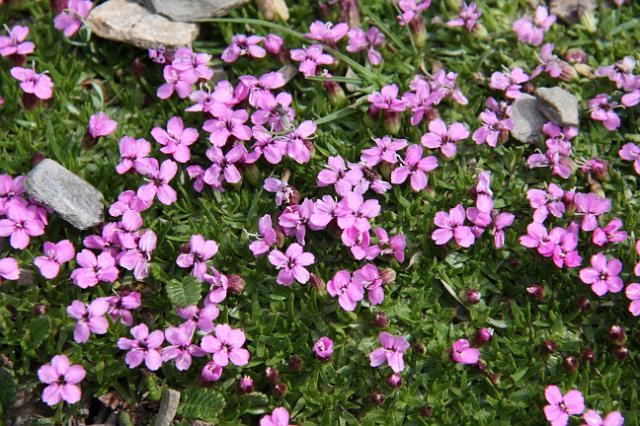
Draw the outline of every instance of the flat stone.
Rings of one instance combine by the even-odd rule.
[[[280,19],[286,21],[289,19],[289,10],[284,0],[255,0],[261,13],[266,20],[271,20]]]
[[[162,397],[158,414],[155,421],[154,426],[169,426],[172,422],[177,412],[178,407],[180,400],[181,395],[180,392],[172,389],[167,389],[169,390],[165,391]]]
[[[571,24],[575,24],[579,21],[583,14],[594,11],[597,6],[596,0],[552,0],[551,5],[551,13],[557,16],[564,21]]]
[[[133,0],[110,0],[93,9],[87,19],[87,23],[92,32],[101,37],[116,41],[128,43],[141,48],[158,48],[162,46],[172,49],[180,47],[190,46],[197,37],[199,30],[197,24],[174,22],[162,16],[153,13]],[[190,4],[192,0],[183,2]]]
[[[26,177],[24,184],[28,194],[44,205],[51,208],[63,219],[78,229],[83,230],[98,225],[104,221],[103,210],[103,197],[100,191],[56,162],[50,159],[44,159],[33,168]]]
[[[545,117],[540,113],[537,107],[537,99],[533,96],[526,94],[522,94],[511,106],[512,113],[511,118],[513,125],[511,132],[512,136],[520,142],[529,143],[537,142],[542,132],[542,128],[546,121]]]
[[[564,89],[557,87],[552,88],[538,88],[535,92],[538,102],[537,106],[539,111],[550,121],[562,126],[566,126],[579,127],[579,110],[577,97]]]
[[[225,16],[230,10],[247,4],[249,0],[142,0],[143,4],[150,10],[154,12],[165,16],[174,21],[185,22],[192,22],[213,17]]]
[[[283,66],[277,71],[282,74],[285,81],[287,83],[290,81],[297,75],[298,71],[298,67],[292,64],[287,64]]]

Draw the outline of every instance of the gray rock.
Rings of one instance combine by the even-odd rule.
[[[526,94],[522,94],[511,106],[512,113],[511,118],[513,125],[511,132],[512,136],[520,142],[529,143],[537,142],[542,132],[542,128],[546,121],[545,117],[540,113],[537,107],[537,99],[533,96]]]
[[[284,0],[256,0],[259,10],[266,20],[271,20],[280,19],[286,21],[289,19],[289,9]]]
[[[575,127],[579,126],[579,111],[577,98],[569,92],[559,87],[551,88],[538,88],[535,92],[538,102],[537,106],[540,112],[550,121],[562,126],[570,126]]]
[[[577,23],[579,21],[583,14],[594,11],[597,6],[596,0],[552,0],[551,5],[551,13],[557,16],[564,21],[571,24]]]
[[[145,6],[154,12],[165,16],[174,21],[185,22],[192,22],[204,19],[226,15],[230,10],[246,4],[249,0],[142,0]]]
[[[169,426],[175,417],[180,400],[180,392],[172,389],[168,389],[163,395],[161,401],[159,411],[155,421],[154,426]]]
[[[26,192],[38,201],[54,210],[60,217],[78,229],[83,230],[97,225],[103,222],[103,197],[100,191],[53,160],[45,159],[32,169],[27,176],[25,183]]]
[[[277,71],[280,72],[283,76],[284,80],[288,83],[290,81],[297,75],[298,71],[298,67],[292,64],[287,64],[283,66]]]
[[[87,23],[92,32],[101,37],[112,40],[128,43],[141,48],[157,48],[164,46],[171,49],[181,47],[190,46],[196,38],[199,30],[197,24],[174,22],[162,16],[153,13],[133,0],[110,0],[93,9],[87,19]],[[184,3],[191,3],[191,0],[185,0]]]

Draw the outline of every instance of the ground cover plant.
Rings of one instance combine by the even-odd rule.
[[[7,424],[153,424],[163,398],[176,389],[181,395],[174,424],[346,425],[499,424],[638,424],[638,336],[636,324],[640,309],[637,176],[640,172],[640,133],[636,119],[640,80],[634,73],[640,6],[631,1],[602,1],[572,24],[558,20],[542,2],[511,1],[347,0],[289,2],[289,21],[266,21],[253,3],[201,24],[201,35],[191,48],[142,50],[92,36],[84,23],[96,1],[12,2],[1,5],[0,72],[0,415]],[[25,175],[51,158],[96,187],[104,195],[105,223],[80,231],[25,191]],[[562,87],[578,98],[579,126],[545,120],[528,143],[518,142],[517,102],[545,87]],[[570,123],[570,107],[555,114]]]

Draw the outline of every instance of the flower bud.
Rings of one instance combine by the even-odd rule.
[[[584,50],[577,48],[571,48],[566,52],[565,58],[568,62],[582,64],[586,64],[588,61],[588,56]]]
[[[574,357],[572,356],[568,356],[563,359],[563,366],[565,370],[569,373],[573,373],[577,370],[578,366],[578,360]]]
[[[398,374],[394,373],[387,377],[387,384],[392,388],[398,388],[402,383],[402,377]]]
[[[629,350],[625,347],[619,346],[614,349],[614,356],[620,361],[625,361],[629,356]]]
[[[596,33],[597,29],[597,20],[593,12],[589,11],[585,11],[580,18],[580,23],[584,26],[586,31],[592,34]]]
[[[576,64],[575,63],[574,68],[578,74],[584,77],[590,78],[594,78],[592,67],[586,64]]]
[[[389,268],[379,269],[380,276],[384,285],[388,284],[393,283],[396,279],[397,276],[395,271],[393,269]]]
[[[277,369],[273,367],[267,367],[265,370],[265,376],[267,380],[271,383],[276,383],[279,379],[279,373]]]
[[[483,360],[479,360],[475,365],[479,372],[484,373],[487,371],[487,363]]]
[[[202,369],[200,377],[202,381],[207,382],[214,382],[219,380],[223,372],[223,368],[212,361],[210,361]]]
[[[564,61],[559,61],[559,64],[561,68],[561,73],[559,78],[563,81],[564,81],[568,82],[577,78],[578,74],[575,68],[570,64]]]
[[[376,313],[374,316],[373,325],[378,328],[383,328],[388,326],[389,325],[389,321],[387,317],[384,313]]]
[[[358,5],[358,0],[342,0],[340,4],[341,10],[340,19],[348,24],[350,28],[356,28],[360,27],[360,17]]]
[[[254,391],[254,383],[251,377],[245,375],[240,378],[238,382],[238,388],[241,393],[250,393]]]
[[[286,395],[287,391],[287,385],[284,383],[280,382],[273,385],[273,392],[276,396],[280,397],[284,397]]]
[[[624,330],[621,326],[616,325],[612,325],[610,329],[609,330],[609,335],[610,339],[614,344],[619,345],[624,345],[626,341],[626,334]]]
[[[57,15],[64,11],[68,6],[68,0],[50,0],[50,4],[54,15]]]
[[[38,151],[32,155],[32,165],[34,166],[38,164],[43,160],[45,159],[45,155],[42,152]]]
[[[417,354],[423,354],[426,352],[426,348],[424,344],[422,342],[418,342],[414,344],[414,349]]]
[[[474,339],[475,344],[477,345],[481,345],[488,342],[492,339],[493,332],[494,331],[488,328],[480,328],[476,333]]]
[[[40,101],[34,94],[28,93],[23,93],[22,98],[22,103],[25,109],[30,110],[34,109],[35,108],[39,105]]]
[[[136,57],[133,61],[131,65],[131,71],[133,76],[136,80],[140,79],[143,75],[145,70],[145,66],[143,61],[138,57]]]
[[[589,299],[585,297],[581,297],[576,301],[576,306],[584,313],[589,313],[591,310],[591,303]]]
[[[344,91],[340,85],[335,81],[327,80],[323,82],[323,86],[327,92],[330,103],[335,107],[339,107],[344,105],[347,99]]]
[[[299,356],[295,355],[289,358],[288,363],[289,368],[293,371],[298,371],[302,370],[303,365],[303,361]]]
[[[481,298],[481,293],[477,290],[468,288],[464,290],[464,299],[470,304],[474,305],[480,302]]]
[[[426,44],[427,38],[427,34],[424,22],[422,17],[418,16],[409,23],[410,28],[414,39],[415,44],[418,49],[423,48]]]
[[[320,293],[322,294],[327,291],[326,290],[326,285],[323,279],[319,276],[311,272],[310,277],[310,282],[314,289]]]
[[[255,164],[248,164],[243,167],[243,172],[242,174],[247,180],[250,184],[256,187],[260,186],[261,182],[261,172],[257,165]]]
[[[246,283],[240,275],[236,274],[227,274],[228,282],[228,288],[229,292],[236,295],[241,295],[244,290]]]
[[[33,309],[33,314],[36,316],[44,316],[48,314],[48,305],[44,304],[36,304]]]
[[[385,400],[385,396],[382,392],[378,391],[374,391],[376,392],[371,393],[369,397],[369,398],[371,402],[372,403],[377,406],[381,406],[383,405]]]
[[[587,347],[583,349],[582,353],[582,357],[583,361],[588,362],[594,362],[595,360],[595,353],[592,349]]]
[[[528,294],[530,295],[539,303],[543,301],[545,293],[545,290],[543,286],[536,284],[533,285],[526,288]]]
[[[289,197],[288,204],[291,205],[295,205],[299,204],[301,197],[301,195],[299,191],[292,186],[291,189],[291,193]]]
[[[429,418],[433,416],[433,411],[432,407],[428,406],[425,406],[420,409],[420,414],[422,417]]]
[[[543,341],[541,348],[542,352],[545,354],[551,354],[555,353],[557,349],[557,345],[556,344],[553,340],[549,339]]]
[[[384,122],[385,128],[389,134],[394,135],[398,134],[400,130],[401,126],[401,113],[394,111],[384,111]]]

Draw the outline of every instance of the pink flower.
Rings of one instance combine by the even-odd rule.
[[[295,112],[291,106],[293,99],[289,93],[285,92],[281,92],[274,96],[273,94],[267,91],[263,91],[259,96],[256,96],[255,104],[257,109],[252,113],[251,118],[252,123],[256,125],[253,129],[253,137],[259,142],[263,142],[259,145],[268,145],[265,141],[267,134],[271,139],[280,140],[276,138],[273,138],[271,133],[262,126],[266,125],[274,131],[277,132],[283,131],[294,120],[296,116]],[[274,164],[281,160],[271,161],[267,156],[267,160]]]
[[[251,164],[255,163],[263,155],[265,159],[269,164],[277,164],[281,162],[284,155],[286,154],[288,145],[284,139],[273,135],[262,126],[255,126],[252,130],[253,136],[256,141],[252,148],[254,151],[247,154],[245,161],[246,163]],[[274,132],[278,127],[282,130],[281,126],[274,126]]]
[[[150,333],[146,324],[140,324],[131,328],[130,332],[134,339],[131,339],[123,337],[119,339],[117,344],[119,349],[128,351],[125,357],[125,362],[130,369],[136,368],[144,361],[147,368],[151,371],[157,371],[162,365],[161,347],[164,341],[164,334],[161,330],[157,330]]]
[[[375,166],[382,162],[390,164],[396,164],[398,161],[398,156],[397,152],[405,148],[408,143],[406,139],[396,139],[389,136],[385,136],[382,138],[375,138],[374,141],[377,146],[363,150],[360,158],[362,162],[371,167]]]
[[[565,266],[572,268],[579,266],[581,264],[582,260],[576,249],[578,244],[577,225],[575,231],[571,230],[571,225],[568,230],[559,227],[551,230],[549,234],[549,239],[552,244],[553,250],[551,256],[554,263],[559,269]]]
[[[266,56],[266,52],[264,48],[259,45],[263,40],[263,38],[259,36],[249,36],[242,34],[237,34],[232,37],[232,42],[222,53],[221,58],[224,62],[229,63],[235,62],[240,56],[248,56],[251,58],[262,58]]]
[[[196,327],[195,322],[188,321],[177,327],[169,327],[165,332],[165,339],[172,345],[162,348],[162,362],[174,360],[176,368],[180,371],[184,371],[188,370],[192,362],[192,357],[201,357],[206,354],[200,347],[192,343],[192,341]]]
[[[382,210],[378,200],[372,199],[365,201],[362,195],[353,192],[342,198],[338,205],[335,214],[337,217],[338,226],[343,230],[354,227],[360,231],[367,231],[372,227],[369,220],[378,216]]]
[[[401,11],[401,15],[398,15],[397,18],[401,26],[404,26],[416,20],[422,19],[422,12],[430,7],[431,3],[431,0],[400,0],[398,4]]]
[[[227,324],[220,324],[215,326],[215,337],[211,335],[204,336],[201,343],[202,350],[213,355],[213,360],[218,366],[223,367],[227,366],[230,362],[237,366],[245,366],[249,361],[250,355],[248,351],[242,347],[246,340],[244,332],[240,329],[233,329]]]
[[[120,320],[121,323],[129,327],[133,325],[133,317],[131,311],[132,310],[140,308],[141,304],[141,294],[138,292],[131,292],[125,291],[120,294],[106,298],[110,305],[110,308],[108,312],[111,318],[114,322]]]
[[[156,196],[161,203],[167,205],[173,204],[177,199],[176,191],[168,184],[175,176],[178,170],[177,164],[170,160],[164,160],[161,166],[155,158],[149,158],[145,163],[143,174],[151,181],[140,187],[137,192],[137,196],[144,201],[152,201]]]
[[[583,418],[586,423],[582,426],[624,426],[624,419],[620,412],[616,411],[612,411],[606,416],[604,420],[602,418],[595,410],[589,410],[584,413]]]
[[[423,148],[418,145],[410,145],[407,149],[404,161],[404,165],[394,169],[391,175],[391,183],[396,184],[400,184],[404,182],[410,177],[411,187],[414,191],[419,191],[425,188],[428,183],[428,173],[438,167],[438,161],[436,157],[430,155],[422,158]]]
[[[68,0],[66,10],[59,14],[54,19],[54,24],[55,28],[64,33],[66,37],[71,37],[79,30],[82,25],[84,20],[88,17],[89,13],[93,6],[93,2],[89,0]]]
[[[288,205],[278,219],[278,223],[285,235],[290,236],[295,235],[298,243],[304,246],[305,244],[306,229],[313,212],[315,206],[313,201],[307,198],[300,204]]]
[[[398,99],[399,87],[395,84],[387,84],[381,88],[381,92],[374,92],[368,96],[368,100],[376,110],[379,110],[395,112],[401,112],[405,110],[408,104],[402,99]]]
[[[367,290],[369,303],[372,305],[378,305],[382,303],[384,299],[383,280],[378,269],[375,265],[368,263],[353,273],[353,282],[357,285],[362,287]]]
[[[261,418],[260,422],[260,426],[289,426],[289,413],[285,407],[279,407],[274,409],[270,415],[266,415]]]
[[[301,164],[307,163],[310,159],[311,155],[311,149],[312,145],[310,141],[311,138],[317,129],[317,125],[311,120],[306,120],[299,125],[294,131],[285,136],[285,140],[287,144],[287,155],[298,163]]]
[[[354,226],[343,230],[341,235],[341,239],[344,245],[349,248],[352,254],[356,260],[366,259],[371,260],[375,259],[380,253],[379,247],[375,245],[370,245],[371,236],[370,235],[369,230],[361,230]]]
[[[284,203],[289,204],[294,194],[294,190],[286,181],[275,178],[270,177],[265,179],[263,187],[266,191],[271,192],[276,194],[275,199],[277,206],[280,206]]]
[[[592,231],[598,227],[598,216],[605,214],[611,210],[611,202],[609,199],[601,197],[593,193],[577,193],[573,199],[577,215],[582,215],[583,217],[581,228],[584,231]]]
[[[259,107],[261,99],[265,96],[273,96],[270,91],[283,87],[286,83],[286,82],[282,73],[278,71],[274,72],[268,72],[262,75],[258,78],[252,75],[239,76],[240,82],[237,90],[249,91],[249,104],[257,108]]]
[[[540,223],[535,222],[527,225],[527,234],[520,237],[520,244],[525,247],[530,248],[536,248],[539,253],[544,257],[548,257],[552,256],[555,245],[550,239],[546,227]]]
[[[186,72],[184,73],[180,72],[171,65],[166,65],[163,70],[163,77],[165,81],[157,90],[157,97],[164,100],[170,98],[175,91],[181,99],[187,98],[192,92],[193,86],[198,80],[197,76],[193,73]]]
[[[405,258],[406,240],[402,232],[390,238],[385,230],[381,227],[377,227],[373,230],[378,240],[378,245],[380,250],[380,254],[387,255],[393,255],[398,262],[402,263]]]
[[[345,23],[339,23],[334,25],[330,22],[324,22],[317,20],[310,25],[309,32],[304,36],[310,39],[322,42],[329,45],[335,46],[335,44],[345,36],[349,30],[349,26]]]
[[[204,130],[211,133],[209,139],[212,144],[217,147],[221,147],[225,146],[230,138],[234,138],[243,141],[251,140],[252,134],[251,128],[245,124],[249,117],[247,111],[243,109],[237,110],[233,110],[226,108],[215,118],[206,120],[203,125]]]
[[[513,123],[509,117],[511,114],[511,108],[506,103],[497,101],[491,97],[486,100],[487,109],[480,113],[480,118],[483,125],[473,133],[473,140],[479,145],[485,143],[492,147],[496,147],[499,141],[505,141],[508,137],[508,133],[513,127]]]
[[[552,426],[566,426],[569,420],[569,415],[580,415],[585,409],[584,400],[582,394],[577,390],[572,390],[568,392],[563,396],[557,385],[549,385],[545,390],[545,398],[549,404],[544,407],[545,418],[550,422]]]
[[[430,132],[423,135],[421,139],[422,146],[432,149],[440,149],[443,155],[447,158],[453,158],[457,152],[456,143],[469,137],[469,132],[463,123],[456,122],[451,124],[448,128],[444,121],[438,118],[430,122],[428,127]]]
[[[195,53],[189,48],[182,47],[178,49],[175,53],[171,66],[182,74],[188,73],[194,75],[189,79],[204,80],[210,80],[213,76],[214,72],[208,65],[211,59],[211,55],[204,53]]]
[[[579,274],[581,280],[586,284],[590,285],[593,292],[599,296],[603,296],[608,292],[617,293],[621,291],[624,285],[622,279],[618,276],[622,270],[623,266],[621,260],[614,258],[608,261],[604,254],[600,253],[591,256],[591,267],[583,268]]]
[[[88,131],[92,138],[97,139],[101,137],[107,136],[111,134],[116,130],[117,126],[117,121],[111,120],[107,114],[103,112],[100,112],[91,116],[89,122]]]
[[[13,178],[6,174],[0,174],[0,216],[6,215],[6,204],[14,199],[23,201],[22,195],[23,195],[25,191],[24,184],[25,176],[20,176]]]
[[[39,256],[35,258],[34,263],[39,269],[41,274],[48,279],[53,279],[58,275],[61,265],[73,259],[75,255],[75,251],[72,243],[68,240],[63,240],[57,243],[45,242],[43,246],[43,256]]]
[[[626,287],[625,292],[626,296],[631,302],[628,308],[629,312],[634,316],[640,316],[640,284],[636,283],[631,283]]]
[[[561,218],[565,212],[565,205],[563,202],[564,192],[558,185],[551,183],[547,190],[531,189],[527,191],[527,197],[529,200],[530,206],[535,209],[533,216],[534,222],[543,223],[547,218],[550,212],[554,217]]]
[[[191,236],[189,241],[188,252],[179,255],[176,261],[177,265],[183,268],[188,268],[193,266],[192,275],[200,278],[207,270],[207,261],[213,257],[218,251],[218,244],[213,240],[205,240],[202,235],[197,234]]]
[[[507,74],[500,72],[494,72],[491,76],[489,87],[495,90],[504,91],[507,98],[512,99],[518,99],[522,94],[520,90],[522,88],[522,84],[529,81],[530,77],[520,67],[516,67]]]
[[[149,142],[142,138],[136,140],[133,137],[125,136],[120,139],[119,143],[120,161],[116,167],[116,172],[119,174],[124,174],[133,169],[140,173],[145,170],[145,162],[151,151],[151,146]]]
[[[553,54],[554,44],[550,43],[546,43],[542,48],[538,56],[541,64],[535,68],[531,75],[532,80],[544,71],[552,78],[564,78],[563,73],[568,66],[566,62],[559,60],[557,56]]]
[[[279,36],[275,34],[267,34],[263,40],[266,51],[271,54],[276,56],[283,52],[284,45],[284,40]]]
[[[140,236],[136,247],[132,248],[121,254],[118,261],[120,266],[128,270],[133,270],[134,279],[142,280],[149,275],[150,267],[149,262],[151,255],[157,244],[157,235],[150,229],[146,229]]]
[[[277,276],[277,283],[286,286],[290,286],[295,280],[302,284],[308,282],[310,275],[308,271],[305,267],[315,263],[315,256],[311,253],[305,252],[302,246],[297,243],[292,243],[287,249],[285,254],[279,250],[275,249],[270,252],[268,256],[270,263],[280,270]]]
[[[213,267],[211,267],[211,274],[204,274],[202,278],[204,282],[210,285],[209,292],[205,298],[205,304],[213,304],[220,303],[226,299],[228,287],[228,279],[226,275],[222,274],[217,270]]]
[[[512,29],[517,35],[519,41],[535,46],[539,46],[542,42],[544,37],[544,33],[556,22],[556,15],[549,15],[547,8],[543,6],[538,6],[536,10],[535,19],[533,22],[529,16],[526,16],[514,22]]]
[[[327,166],[317,175],[317,183],[318,187],[326,187],[330,185],[334,185],[335,190],[338,195],[345,196],[352,192],[353,187],[357,185],[363,177],[361,169],[352,169],[348,171],[344,159],[340,156],[329,156]]]
[[[38,377],[41,382],[49,385],[43,390],[42,401],[51,406],[57,405],[61,400],[73,405],[81,399],[81,390],[78,385],[84,378],[86,374],[85,369],[80,365],[71,365],[69,359],[64,355],[56,355],[52,359],[50,364],[46,364],[40,367],[38,371]]]
[[[620,118],[614,111],[618,104],[614,102],[609,102],[609,98],[607,94],[599,94],[588,102],[590,113],[590,117],[594,120],[602,122],[605,127],[610,131],[616,130],[621,124]]]
[[[475,237],[470,227],[465,225],[465,210],[461,203],[450,210],[448,214],[443,211],[437,212],[434,219],[434,223],[439,228],[432,233],[432,238],[437,245],[443,245],[447,243],[453,238],[458,246],[466,248],[470,247],[475,241]]]
[[[628,161],[632,161],[634,162],[633,166],[636,173],[640,175],[640,147],[633,143],[627,143],[620,149],[618,153],[620,157],[624,160]]]
[[[209,304],[209,300],[205,300],[205,304],[202,308],[198,308],[196,305],[192,305],[182,308],[176,308],[178,315],[183,319],[194,322],[199,330],[205,333],[211,333],[214,329],[213,321],[218,318],[220,312],[215,304]]]
[[[217,381],[221,378],[223,371],[223,367],[219,366],[213,361],[209,361],[202,369],[200,377],[205,381],[209,382],[213,382]]]
[[[513,224],[515,217],[512,213],[504,212],[506,213],[499,213],[493,220],[494,228],[493,232],[494,236],[494,244],[497,249],[504,247],[505,233],[505,229]]]
[[[34,209],[26,206],[26,204],[18,199],[14,199],[5,204],[5,212],[6,218],[0,220],[0,237],[10,237],[10,245],[15,249],[23,250],[29,245],[30,237],[34,237],[43,235],[45,231],[43,223],[37,217]]]
[[[29,33],[29,28],[25,26],[16,25],[11,28],[8,36],[0,36],[0,55],[4,57],[16,55],[26,55],[32,53],[35,49],[35,44],[25,40]]]
[[[306,48],[298,49],[294,49],[290,51],[291,59],[297,62],[300,62],[299,71],[306,77],[315,76],[318,67],[325,65],[333,65],[335,62],[332,56],[323,52],[323,47],[317,43]]]
[[[464,0],[460,6],[460,11],[457,19],[453,19],[448,21],[446,25],[450,27],[463,26],[470,32],[474,30],[476,26],[478,21],[482,14],[479,10],[476,2],[472,2],[469,6]]]
[[[475,364],[479,361],[480,353],[478,349],[472,348],[469,342],[465,339],[459,339],[452,344],[451,351],[451,355],[453,360],[458,363],[467,365],[468,364]]]
[[[353,311],[355,308],[358,302],[364,298],[364,289],[361,283],[357,283],[351,279],[351,274],[346,270],[339,270],[327,284],[327,290],[330,296],[338,298],[339,305],[346,311]]]
[[[73,301],[66,309],[68,316],[76,320],[76,325],[74,329],[74,339],[77,343],[82,344],[87,342],[91,333],[102,335],[107,333],[109,324],[105,316],[110,306],[106,298],[98,298],[87,305],[83,302],[78,300]]]
[[[0,278],[8,280],[16,280],[20,277],[20,272],[18,264],[15,259],[10,257],[0,259]]]
[[[353,28],[349,30],[348,35],[349,40],[346,50],[353,53],[367,50],[367,60],[374,66],[381,64],[383,59],[381,54],[375,48],[384,45],[385,38],[384,34],[375,27],[371,26],[367,32],[359,28]]]
[[[321,360],[326,360],[330,359],[333,353],[333,342],[330,338],[326,336],[322,336],[314,343],[313,347],[313,351],[316,357]]]
[[[599,227],[595,229],[592,238],[592,242],[599,247],[605,246],[607,244],[616,243],[626,241],[628,235],[625,230],[619,231],[624,225],[620,219],[614,218],[603,228]]]
[[[101,282],[113,283],[117,280],[119,272],[115,264],[115,260],[109,252],[103,252],[96,258],[94,253],[84,248],[76,257],[76,261],[81,267],[72,271],[71,277],[75,285],[83,289],[94,286]]]
[[[338,203],[336,201],[331,195],[326,195],[315,202],[315,206],[309,222],[317,230],[325,229],[337,216]]]
[[[126,190],[119,194],[118,200],[111,205],[109,209],[109,214],[114,217],[118,217],[127,212],[132,212],[139,213],[148,209],[153,204],[149,201],[143,201],[137,197],[136,192],[132,190]],[[136,220],[141,222],[142,218]]]
[[[167,123],[167,130],[157,127],[153,128],[151,132],[153,138],[163,147],[159,150],[165,154],[171,154],[176,162],[181,163],[185,163],[190,160],[191,156],[189,146],[198,140],[198,131],[194,128],[184,128],[182,119],[178,117],[172,117]]]
[[[225,154],[220,147],[214,146],[207,149],[206,154],[208,159],[213,163],[204,173],[203,180],[215,189],[222,191],[225,181],[232,184],[238,183],[243,179],[237,164],[241,163],[247,152],[243,144],[237,143]]]
[[[404,366],[403,353],[411,346],[403,336],[394,336],[386,332],[382,332],[379,336],[379,340],[382,347],[374,350],[370,354],[370,365],[373,367],[377,367],[387,362],[389,366],[395,373],[399,373],[404,370]]]
[[[53,82],[49,76],[43,73],[41,74],[36,73],[35,70],[21,67],[14,67],[9,71],[12,77],[21,82],[20,86],[24,93],[35,95],[38,99],[45,100],[50,99],[53,95]]]

